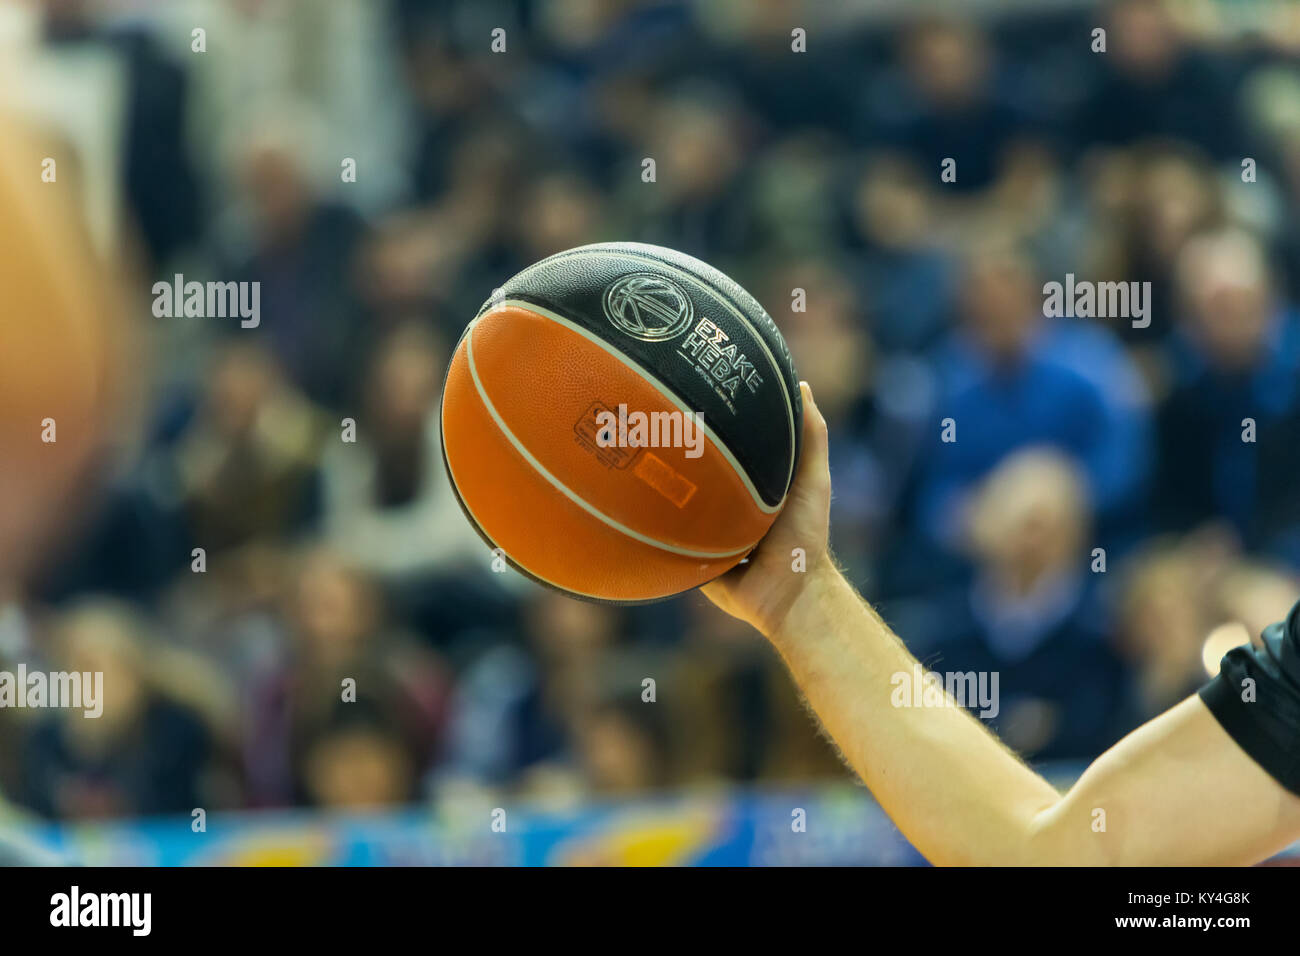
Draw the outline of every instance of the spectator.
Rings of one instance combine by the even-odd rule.
[[[418,795],[418,771],[422,756],[411,749],[400,731],[400,722],[375,701],[359,700],[337,705],[334,713],[319,726],[306,731],[301,746],[298,789],[309,806],[338,811],[371,811],[408,803]]]
[[[1150,282],[1150,326],[1142,329],[1122,324],[1117,331],[1136,350],[1150,349],[1174,331],[1177,315],[1175,268],[1180,251],[1191,234],[1221,224],[1224,216],[1222,200],[1214,171],[1199,153],[1165,144],[1142,146],[1132,154],[1123,185],[1121,248],[1117,265],[1123,277],[1132,281]]]
[[[1013,450],[1047,443],[1077,458],[1085,469],[1087,494],[1100,522],[1105,524],[1131,507],[1144,486],[1144,463],[1138,451],[1143,434],[1132,371],[1117,350],[1095,334],[1045,322],[1031,267],[1019,254],[994,242],[968,257],[961,292],[963,323],[933,356],[938,390],[919,498],[921,528],[930,540],[951,551],[962,526],[961,511],[974,485]],[[1088,353],[1103,364],[1087,369],[1080,355],[1071,356],[1076,343],[1089,342]],[[1117,454],[1116,440],[1125,451]]]
[[[354,210],[321,195],[303,159],[303,143],[321,139],[304,106],[285,104],[266,108],[239,140],[233,161],[250,222],[247,252],[232,243],[225,251],[230,273],[239,280],[258,283],[261,315],[254,337],[263,338],[287,376],[311,400],[333,408],[341,402],[354,350],[360,308],[351,263],[366,234],[366,224]]]
[[[250,796],[255,805],[286,805],[305,799],[305,788],[329,788],[313,771],[309,751],[319,735],[331,736],[342,715],[338,709],[360,701],[383,701],[386,732],[397,736],[403,751],[412,755],[412,773],[421,773],[436,758],[442,735],[447,693],[445,667],[437,657],[385,621],[381,598],[373,581],[325,548],[304,553],[283,602],[286,637],[279,654],[251,676],[246,695],[244,750]],[[355,744],[356,740],[343,733],[344,743]]]
[[[938,178],[946,161],[955,162],[954,176],[944,181],[949,189],[965,194],[990,187],[999,176],[1002,151],[1024,130],[1025,120],[1002,94],[994,80],[994,56],[984,35],[971,23],[955,20],[928,19],[918,22],[902,35],[899,54],[902,70],[901,89],[885,118],[887,138],[914,158],[921,169]]]
[[[1122,663],[1107,642],[1108,621],[1102,612],[1089,564],[1089,511],[1085,476],[1073,461],[1053,450],[1025,449],[1006,458],[980,485],[969,512],[968,543],[975,566],[970,584],[901,608],[899,626],[926,667],[945,673],[972,672],[998,678],[997,713],[987,715],[1004,741],[1019,752],[1040,759],[1083,757],[1101,752],[1127,730]]]
[[[1130,705],[1137,720],[1144,720],[1164,711],[1197,689],[1206,680],[1201,650],[1215,622],[1205,595],[1213,569],[1207,565],[1203,551],[1187,541],[1156,542],[1143,550],[1126,573],[1117,611],[1118,647],[1132,667],[1130,679],[1132,699]]]
[[[463,519],[442,462],[438,407],[442,372],[450,353],[424,325],[408,324],[393,331],[378,347],[368,366],[355,442],[331,442],[322,460],[324,524],[335,547],[369,572],[397,580],[474,561],[477,567],[488,551]]]
[[[936,343],[946,327],[953,297],[953,263],[937,241],[942,225],[928,181],[919,168],[898,159],[881,156],[864,168],[853,198],[854,230],[863,245],[858,283],[876,339],[883,350],[919,352]]]
[[[155,656],[142,626],[131,611],[111,603],[87,603],[69,612],[56,623],[54,664],[59,671],[98,675],[103,713],[92,719],[82,709],[64,708],[40,719],[27,735],[20,777],[24,803],[45,816],[80,819],[189,813],[193,808],[212,805],[206,777],[218,757],[218,740],[203,713],[178,694],[177,674],[166,669],[175,656]]]
[[[1264,547],[1295,534],[1298,514],[1295,482],[1287,480],[1285,466],[1294,460],[1300,399],[1300,319],[1279,297],[1259,242],[1243,231],[1228,229],[1201,234],[1186,245],[1178,262],[1179,292],[1186,316],[1173,345],[1174,383],[1159,412],[1159,463],[1155,491],[1156,510],[1163,528],[1185,531],[1218,515],[1226,519],[1250,548]]]
[[[833,544],[840,559],[863,571],[879,553],[923,438],[920,434],[927,397],[924,375],[915,362],[877,356],[871,337],[858,319],[860,311],[855,288],[829,262],[798,260],[774,276],[770,298],[773,302],[797,288],[803,291],[807,311],[793,312],[782,322],[789,347],[798,358],[800,375],[812,385],[831,430],[831,462],[838,488],[832,507]]]
[[[623,696],[603,701],[584,715],[578,726],[577,740],[580,764],[590,792],[603,796],[626,796],[662,791],[672,780],[672,755],[671,732],[662,710],[645,704],[636,691]]]
[[[1189,48],[1163,0],[1117,0],[1108,5],[1106,27],[1107,55],[1096,58],[1102,73],[1090,89],[1074,127],[1076,138],[1085,142],[1128,144],[1147,137],[1177,138],[1221,159],[1240,156],[1240,133],[1235,127],[1230,81],[1223,63]]]
[[[317,464],[323,426],[318,413],[296,390],[282,380],[270,356],[251,343],[231,344],[221,350],[213,362],[200,408],[178,441],[174,454],[175,469],[194,542],[211,554],[262,539],[289,534],[301,529],[313,514]]]

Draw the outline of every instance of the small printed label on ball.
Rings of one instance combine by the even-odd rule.
[[[601,463],[611,468],[626,469],[641,449],[604,443],[597,439],[604,426],[601,422],[603,413],[614,414],[602,401],[593,401],[574,425],[574,431],[579,443],[593,453]]]
[[[686,505],[697,490],[697,486],[691,482],[652,452],[646,451],[638,459],[633,469],[635,475],[674,504],[679,509]]]

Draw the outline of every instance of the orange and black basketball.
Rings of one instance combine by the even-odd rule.
[[[469,324],[455,349],[444,386],[441,415],[444,455],[451,483],[470,522],[519,570],[543,584],[592,600],[629,603],[661,599],[706,583],[740,562],[765,534],[783,505],[797,463],[802,412],[797,376],[785,343],[768,313],[739,285],[706,263],[670,249],[637,243],[606,243],[575,248],[540,261],[507,281]]]

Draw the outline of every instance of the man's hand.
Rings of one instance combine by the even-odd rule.
[[[920,664],[836,570],[827,550],[830,493],[826,425],[805,383],[802,457],[785,508],[748,562],[702,589],[717,606],[756,627],[772,641],[830,737],[909,840],[932,862],[967,864],[1168,864],[1247,863],[1263,859],[1300,837],[1300,798],[1284,789],[1233,741],[1202,701],[1194,696],[1132,733],[1096,761],[1064,797],[1008,750],[948,694],[940,706],[897,706],[893,693],[898,677],[920,673]],[[805,549],[807,572],[793,571],[793,549]]]
[[[827,424],[814,402],[809,384],[801,382],[803,405],[802,447],[797,471],[783,509],[748,561],[702,588],[703,593],[721,609],[750,624],[766,636],[772,636],[811,580],[835,571],[827,549],[831,488],[828,461]],[[795,549],[803,549],[803,571],[794,571]]]

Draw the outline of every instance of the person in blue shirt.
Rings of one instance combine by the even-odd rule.
[[[1161,529],[1183,531],[1213,519],[1225,518],[1247,546],[1289,555],[1300,527],[1300,488],[1294,478],[1300,439],[1300,317],[1278,297],[1267,259],[1257,239],[1240,229],[1220,229],[1193,237],[1180,254],[1176,276],[1184,317],[1170,344],[1171,386],[1158,415],[1158,462],[1153,503]]]
[[[1037,278],[1028,260],[1008,244],[992,242],[972,254],[965,263],[960,298],[962,322],[931,356],[936,380],[931,439],[920,473],[917,508],[921,532],[943,550],[954,550],[962,513],[973,486],[1011,452],[1034,445],[1054,446],[1083,464],[1091,506],[1103,534],[1131,515],[1141,502],[1148,471],[1146,445],[1150,425],[1145,390],[1132,364],[1104,326],[1082,320],[1045,319]]]

